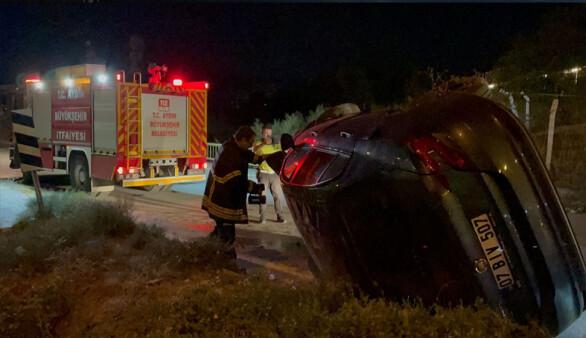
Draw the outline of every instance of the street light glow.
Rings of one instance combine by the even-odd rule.
[[[493,89],[495,86],[495,84],[489,84],[488,87],[489,89]]]
[[[576,68],[572,68],[571,71],[572,73],[576,73],[580,71],[580,68],[578,67],[574,67]]]

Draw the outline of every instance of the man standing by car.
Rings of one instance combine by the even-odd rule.
[[[216,224],[211,236],[217,237],[229,246],[227,253],[236,259],[236,253],[233,245],[235,238],[235,223],[248,223],[246,200],[247,193],[260,194],[264,187],[248,179],[248,163],[258,164],[264,158],[256,155],[248,149],[253,145],[256,134],[249,126],[241,126],[236,132],[233,138],[222,145],[221,151],[214,162],[208,177],[202,201],[202,209],[206,210],[211,218],[215,220]]]
[[[280,223],[284,223],[286,222],[283,216],[282,203],[281,204],[282,192],[281,183],[278,174],[273,171],[266,161],[263,161],[257,169],[257,177],[260,184],[264,184],[265,187],[269,188],[274,199],[274,205],[277,216],[276,222]],[[272,137],[272,126],[269,124],[265,124],[262,128],[260,141],[255,142],[253,149],[256,155],[261,156],[266,156],[281,150],[280,144],[274,144]],[[264,224],[266,221],[265,212],[266,208],[266,204],[259,204],[260,222]]]

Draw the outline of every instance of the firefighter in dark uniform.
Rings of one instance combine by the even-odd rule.
[[[261,194],[263,186],[252,181],[248,180],[248,163],[256,164],[263,161],[263,157],[255,155],[249,148],[251,148],[256,135],[249,126],[241,126],[236,132],[232,139],[223,144],[215,160],[208,177],[202,202],[202,209],[206,210],[211,218],[215,220],[216,225],[211,235],[229,245],[228,254],[236,259],[236,253],[233,245],[235,238],[235,223],[248,223],[246,200],[247,193]]]

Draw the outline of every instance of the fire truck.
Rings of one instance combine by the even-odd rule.
[[[27,131],[33,134],[40,151],[39,174],[69,175],[73,189],[90,192],[100,186],[112,186],[118,184],[124,187],[143,187],[148,190],[154,186],[167,187],[172,184],[203,180],[206,166],[207,134],[207,82],[185,82],[181,79],[173,79],[168,84],[161,81],[166,66],[149,65],[150,80],[143,84],[141,73],[133,73],[133,82],[126,82],[126,75],[124,71],[108,74],[104,65],[85,64],[55,69],[54,80],[30,78],[26,80],[24,107],[32,117],[33,128],[16,126],[13,118],[13,127]],[[19,163],[23,154],[16,151],[13,162]],[[20,165],[24,173],[26,165]],[[27,149],[21,146],[14,149]]]

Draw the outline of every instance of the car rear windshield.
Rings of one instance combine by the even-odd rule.
[[[283,167],[283,179],[291,184],[296,185],[308,186],[326,182],[336,177],[342,172],[349,157],[345,155],[311,148],[303,148],[294,150],[292,154],[287,158]]]

